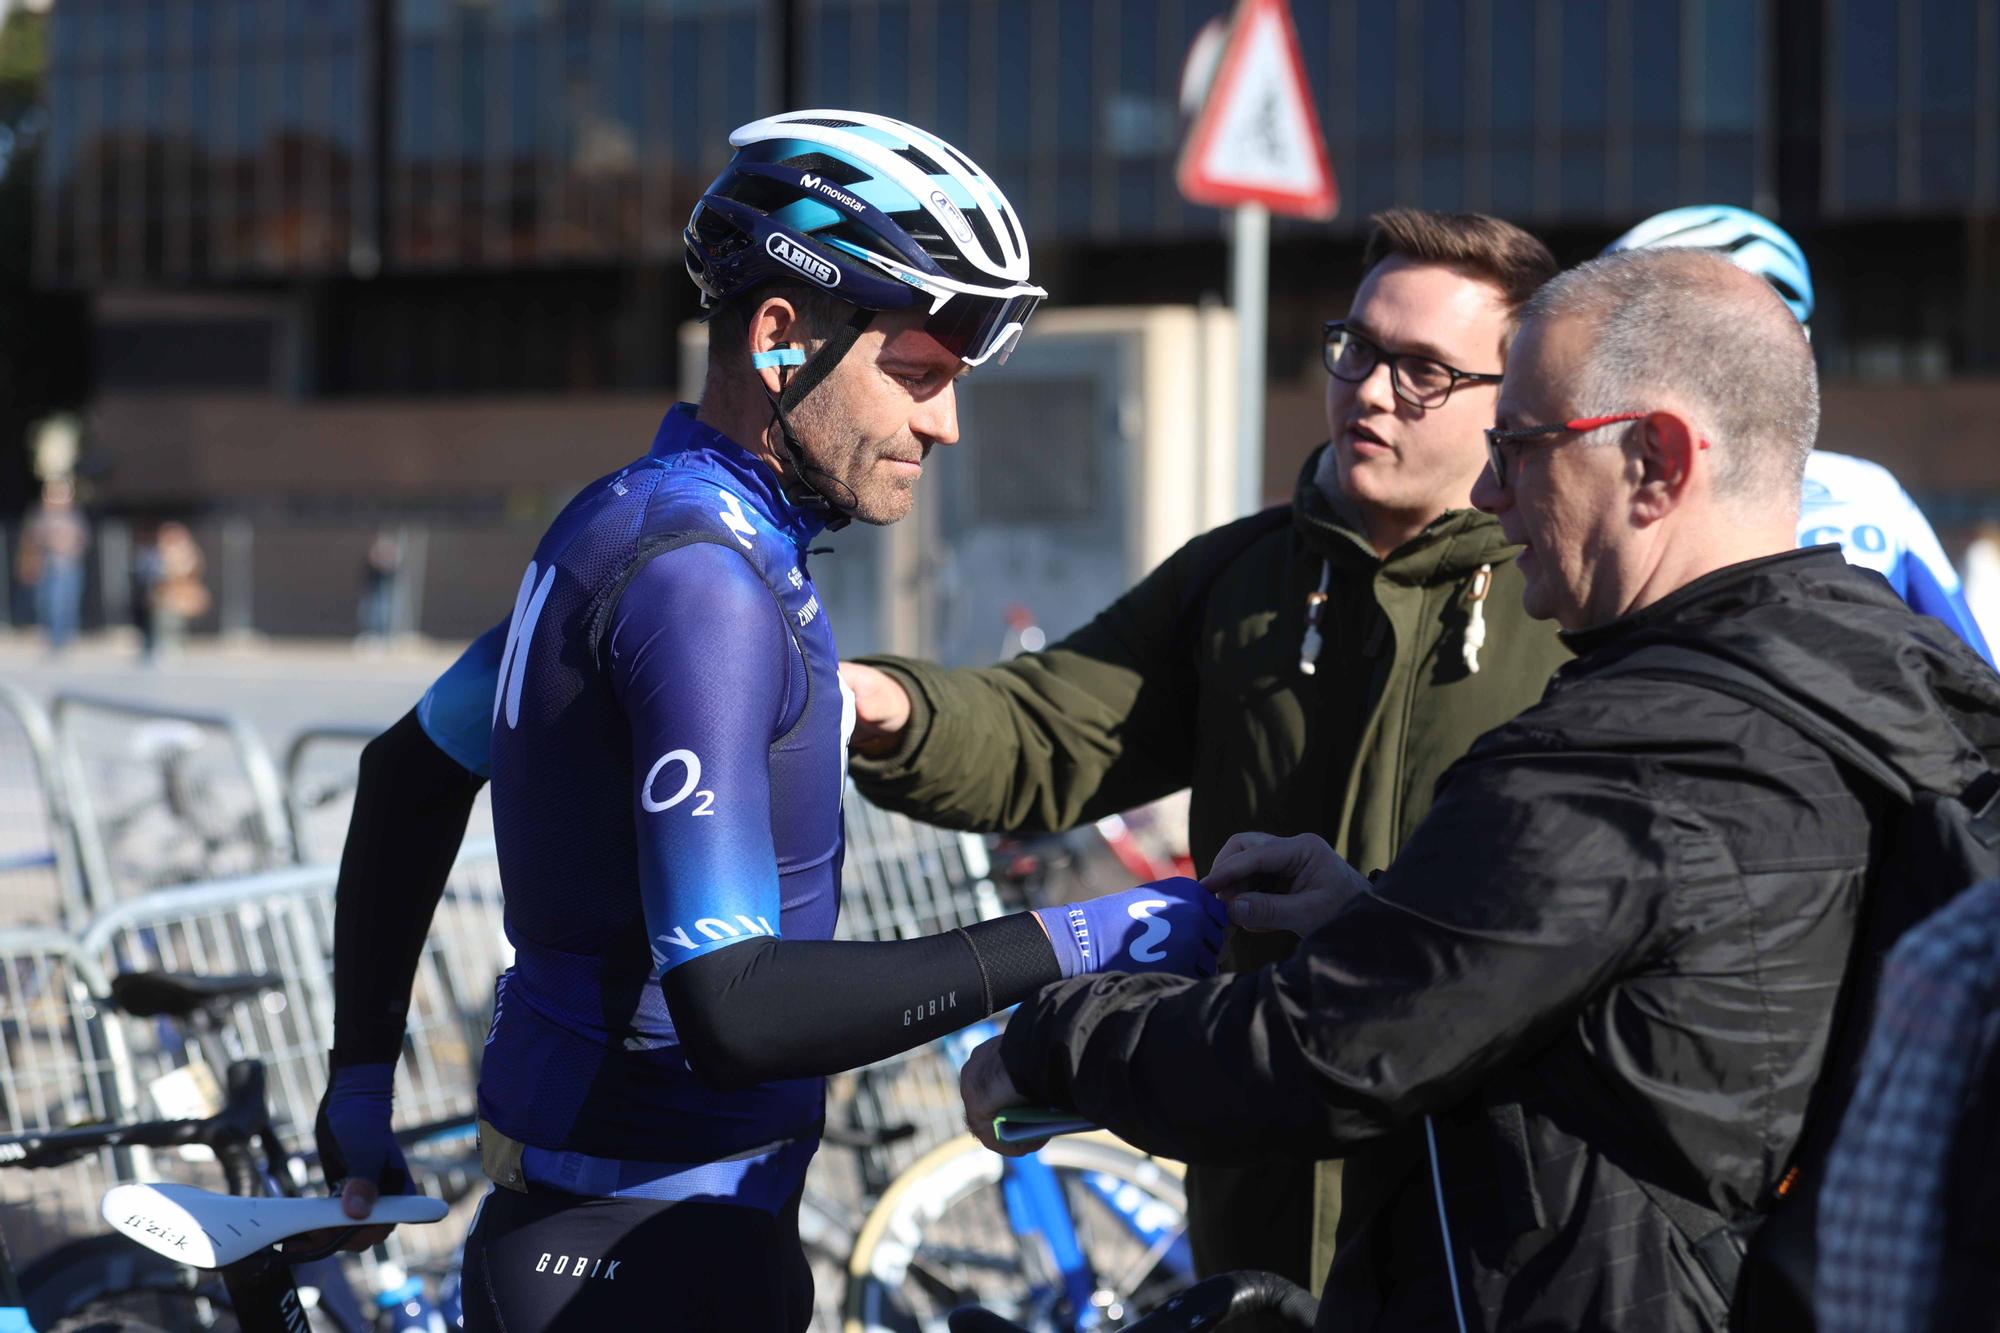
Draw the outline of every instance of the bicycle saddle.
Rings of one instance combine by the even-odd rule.
[[[247,997],[282,985],[282,978],[265,975],[202,975],[183,973],[142,971],[122,973],[111,980],[111,1001],[120,1011],[135,1017],[167,1016],[184,1019],[209,1003]]]
[[[227,1195],[180,1184],[123,1184],[106,1191],[101,1204],[101,1215],[116,1231],[166,1257],[198,1268],[211,1269],[229,1266],[267,1247],[306,1232],[380,1224],[430,1223],[442,1219],[449,1210],[443,1201],[423,1195],[387,1195],[379,1199],[365,1224],[345,1216],[338,1198],[282,1198]]]

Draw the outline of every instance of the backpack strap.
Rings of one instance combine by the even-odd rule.
[[[1683,646],[1670,644],[1648,647],[1599,672],[1590,678],[1626,675],[1681,680],[1727,694],[1775,716],[1829,751],[1835,758],[1865,776],[1906,805],[1913,802],[1917,791],[1904,775],[1817,714],[1786,697],[1760,675],[1720,656]]]

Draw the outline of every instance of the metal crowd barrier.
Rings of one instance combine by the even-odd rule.
[[[296,856],[301,863],[337,859],[343,847],[356,784],[361,749],[382,730],[375,726],[334,724],[311,727],[296,735],[287,750],[284,765],[284,782]],[[468,821],[467,838],[489,840],[493,837],[489,793],[482,787]]]
[[[74,938],[55,930],[0,930],[0,1135],[105,1119],[141,1119],[205,1114],[201,1080],[191,1077],[191,1045],[170,1022],[119,1017],[98,1002],[116,973],[141,969],[274,975],[279,987],[233,1005],[224,1043],[265,1062],[273,1121],[290,1144],[309,1149],[332,1036],[333,866],[291,868],[212,883],[156,890],[109,908]],[[399,1123],[427,1123],[470,1114],[495,975],[512,960],[502,932],[498,868],[489,842],[464,847],[437,912],[414,985],[407,1052],[396,1079]],[[15,1259],[23,1263],[64,1239],[99,1232],[95,1207],[104,1190],[121,1179],[177,1178],[220,1189],[219,1174],[201,1153],[107,1154],[51,1171],[0,1171],[0,1212]],[[416,1263],[457,1242],[424,1229],[399,1243],[398,1259]]]
[[[286,752],[283,773],[287,809],[296,857],[302,863],[336,859],[344,842],[348,816],[356,784],[360,750],[382,730],[377,726],[333,724],[307,728],[294,737]]]
[[[353,760],[373,729],[313,729],[291,745],[283,786],[264,746],[238,719],[74,695],[58,697],[53,737],[34,723],[39,710],[0,691],[0,711],[22,719],[18,748],[37,774],[45,822],[20,836],[0,824],[0,843],[49,841],[48,866],[76,938],[53,931],[0,931],[0,1134],[93,1119],[200,1114],[183,1104],[189,1055],[171,1026],[99,1013],[110,975],[136,969],[277,975],[283,987],[234,1006],[229,1035],[268,1066],[273,1117],[290,1144],[309,1146],[332,1038],[335,865],[284,865],[294,852],[331,855],[332,806],[343,830],[351,784],[340,764],[303,758],[344,747]],[[429,1123],[471,1113],[495,975],[513,962],[504,934],[498,863],[491,841],[467,841],[439,906],[412,993],[408,1045],[395,1082],[398,1122]],[[843,939],[908,939],[987,919],[1002,911],[982,841],[881,812],[849,791]],[[917,1137],[847,1163],[837,1191],[857,1202],[958,1127],[956,1076],[938,1052],[924,1049],[833,1081],[828,1116],[859,1127],[917,1123]],[[114,1180],[170,1174],[215,1186],[211,1168],[167,1153],[105,1155],[55,1171],[0,1171],[0,1204],[19,1260],[65,1236],[97,1233],[96,1200]],[[198,857],[147,867],[148,839],[201,839]],[[158,888],[176,874],[221,864],[261,872]],[[306,810],[306,773],[332,773],[329,798]],[[417,1262],[427,1237],[405,1237],[403,1258]],[[817,1171],[836,1172],[836,1155],[822,1155]],[[11,1216],[32,1196],[32,1220]]]
[[[109,992],[103,972],[69,937],[54,929],[0,929],[0,1133],[23,1133],[122,1116],[133,1102],[129,1060],[119,1044],[120,1034],[91,998]],[[70,1165],[46,1170],[0,1170],[0,1224],[15,1264],[24,1265],[71,1237],[101,1232],[97,1202],[107,1187],[131,1176],[135,1164],[107,1149]]]
[[[157,890],[113,907],[93,920],[78,941],[78,949],[107,975],[136,970],[271,974],[282,979],[281,987],[235,1005],[230,1026],[246,1052],[266,1061],[274,1120],[295,1140],[311,1133],[333,1035],[332,963],[335,865],[287,868],[217,883]],[[410,1027],[411,1054],[399,1065],[398,1109],[405,1122],[427,1122],[469,1112],[494,976],[512,959],[501,931],[497,867],[490,843],[463,848],[428,938],[413,993]],[[185,1063],[179,1041],[168,1025],[150,1025],[150,1031],[132,1035],[130,1057],[135,1082],[142,1087]]]
[[[94,911],[161,885],[197,882],[277,867],[293,860],[291,833],[280,779],[264,743],[247,723],[232,714],[191,711],[67,691],[56,696],[51,710],[62,786],[66,791],[82,867],[83,910]]]
[[[33,697],[13,684],[0,681],[0,921],[10,925],[61,926],[85,897],[69,809],[64,800],[54,736],[47,714]]]

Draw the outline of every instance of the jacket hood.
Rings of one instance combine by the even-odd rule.
[[[1316,477],[1330,441],[1315,449],[1304,463],[1294,487],[1293,527],[1315,553],[1333,562],[1338,569],[1367,568],[1394,582],[1420,585],[1463,577],[1484,565],[1497,565],[1512,559],[1520,548],[1507,542],[1496,519],[1472,508],[1449,509],[1385,559],[1377,556],[1363,534],[1341,515]]]
[[[1716,655],[1764,678],[1781,694],[1824,717],[1919,786],[1956,794],[2000,759],[2000,680],[1979,656],[1941,622],[1913,613],[1880,575],[1848,565],[1835,547],[1815,547],[1752,560],[1718,570],[1611,624],[1561,636],[1580,659],[1559,669],[1556,686],[1624,660],[1655,644],[1680,644]]]

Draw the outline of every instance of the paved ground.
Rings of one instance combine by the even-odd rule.
[[[152,668],[139,663],[135,640],[112,634],[86,640],[58,659],[51,657],[36,636],[0,634],[0,678],[25,688],[46,703],[59,691],[76,691],[203,711],[234,711],[251,723],[278,754],[302,728],[329,723],[388,724],[411,706],[424,688],[455,656],[463,645],[420,641],[386,650],[360,651],[348,640],[192,641],[183,655]]]

